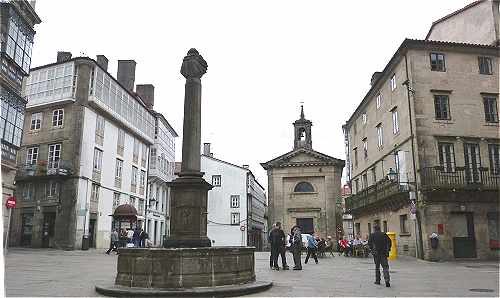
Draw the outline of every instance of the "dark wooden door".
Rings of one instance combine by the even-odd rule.
[[[452,213],[452,225],[454,237],[453,238],[453,249],[455,258],[476,258],[476,249],[474,231],[474,226],[473,213]]]
[[[26,214],[22,214],[22,222],[21,241],[21,245],[24,246],[30,246],[31,244],[32,237],[33,219],[33,214],[29,213],[24,213]]]
[[[301,227],[301,229],[302,233],[309,234],[314,234],[314,231],[313,218],[297,218],[296,220],[296,224]]]
[[[52,212],[48,213],[44,213],[43,219],[42,234],[42,247],[47,248],[52,246],[52,242],[54,237],[55,221],[56,214]]]
[[[95,240],[96,224],[96,219],[90,219],[89,222],[89,247],[95,248],[96,246]]]

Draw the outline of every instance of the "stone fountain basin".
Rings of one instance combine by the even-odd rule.
[[[172,289],[179,288],[210,287],[250,283],[255,281],[254,255],[255,247],[206,247],[202,248],[121,248],[119,252],[115,285],[127,287],[154,288],[165,288]]]
[[[255,274],[254,247],[205,247],[201,248],[123,248],[119,249],[116,280],[114,284],[97,286],[95,291],[108,296],[149,297],[210,296],[236,296],[263,291],[272,286],[272,282],[256,281]]]

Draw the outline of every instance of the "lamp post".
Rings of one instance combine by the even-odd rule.
[[[398,173],[391,168],[390,168],[387,175],[388,180],[393,181],[397,181],[398,175]]]
[[[156,199],[153,197],[149,199],[149,203],[148,200],[147,200],[145,204],[145,214],[144,219],[145,223],[144,223],[146,228],[145,229],[146,233],[150,234],[149,233],[149,226],[147,220],[148,209],[150,208],[152,203],[156,202]]]

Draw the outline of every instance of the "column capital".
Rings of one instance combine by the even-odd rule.
[[[200,79],[206,72],[208,67],[207,63],[195,48],[191,48],[188,52],[186,56],[184,57],[180,72],[186,79],[195,78]]]

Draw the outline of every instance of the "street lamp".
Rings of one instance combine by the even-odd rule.
[[[398,174],[391,168],[390,167],[388,174],[387,173],[387,178],[391,181],[396,181],[397,179]]]

